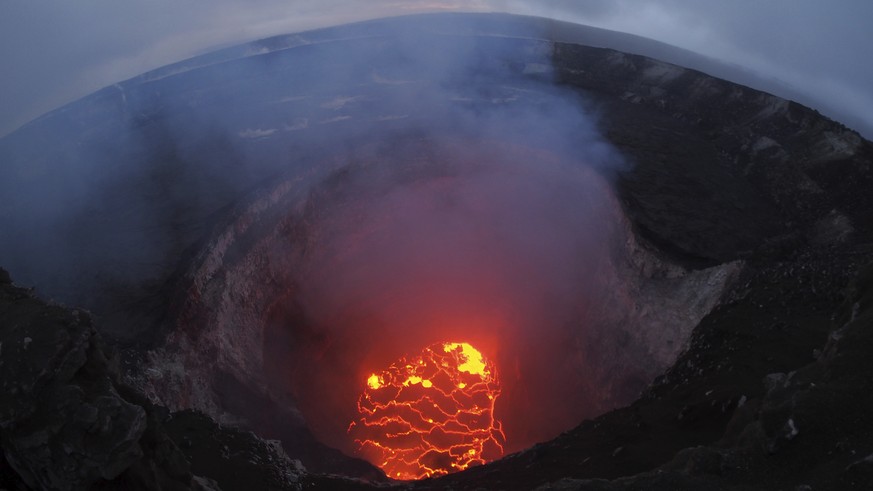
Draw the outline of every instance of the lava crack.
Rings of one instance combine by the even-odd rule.
[[[357,403],[360,418],[350,424],[348,431],[358,445],[360,454],[385,471],[388,476],[398,479],[419,479],[462,470],[472,465],[484,464],[503,455],[505,438],[500,421],[494,417],[494,407],[500,391],[496,368],[469,343],[438,343],[425,348],[419,356],[410,359],[402,358],[385,369],[369,376]]]

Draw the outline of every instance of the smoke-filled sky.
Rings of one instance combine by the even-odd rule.
[[[767,0],[556,0],[535,2],[528,0],[246,0],[157,0],[130,2],[111,0],[44,0],[40,1],[0,0],[0,136],[41,114],[105,86],[154,68],[220,47],[273,35],[386,16],[435,11],[497,11],[551,17],[645,36],[749,68],[768,78],[776,78],[802,93],[813,94],[829,108],[822,111],[835,118],[845,113],[862,122],[862,131],[869,138],[873,137],[873,65],[867,61],[873,42],[873,3],[868,0]]]

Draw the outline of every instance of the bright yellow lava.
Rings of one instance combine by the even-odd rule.
[[[460,347],[462,348],[462,354],[465,361],[458,366],[458,370],[464,372],[476,375],[487,375],[486,366],[483,355],[476,349],[468,343],[446,343],[444,346],[444,352],[449,353]]]
[[[421,377],[412,375],[413,376],[409,376],[405,381],[401,382],[403,386],[407,387],[411,385],[418,384],[420,383],[424,388],[428,388],[432,387],[433,383],[429,380],[422,379]],[[380,387],[374,387],[370,385],[371,388],[376,389]],[[409,369],[412,369],[411,365],[406,367]]]
[[[367,380],[367,385],[372,389],[379,389],[382,385],[382,381],[381,381],[379,376],[375,374],[372,374]]]

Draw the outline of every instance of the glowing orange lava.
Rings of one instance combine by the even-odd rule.
[[[361,454],[395,479],[418,479],[463,470],[472,465],[483,464],[502,456],[505,439],[501,424],[494,416],[494,404],[500,393],[497,372],[481,353],[468,343],[438,343],[425,348],[419,356],[411,359],[402,358],[384,370],[369,376],[357,404],[361,417],[350,424],[348,431],[358,445]]]

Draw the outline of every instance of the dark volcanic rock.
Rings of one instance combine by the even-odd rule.
[[[294,489],[300,469],[292,464],[276,444],[270,445],[254,436],[222,428],[209,421],[205,434],[188,435],[178,421],[192,418],[183,414],[171,418],[167,410],[153,405],[143,396],[121,382],[119,370],[109,358],[88,313],[46,304],[33,296],[32,292],[12,285],[5,270],[0,270],[0,431],[3,453],[0,463],[0,486],[16,489],[116,489],[217,490],[249,489],[239,478],[259,475],[264,489]],[[205,467],[201,459],[179,449],[201,449],[217,442],[225,443],[223,452],[227,458],[227,444],[234,445],[234,455],[247,448],[241,459],[225,462],[220,459]],[[215,471],[219,485],[210,477],[192,476],[190,462],[207,474]],[[178,429],[179,436],[167,431]]]
[[[658,60],[604,49],[556,43],[554,59],[560,82],[577,87],[595,100],[609,139],[635,164],[620,176],[618,187],[627,204],[627,210],[642,234],[665,251],[694,264],[710,264],[748,255],[767,241],[835,243],[857,234],[865,241],[873,237],[869,215],[873,207],[870,193],[861,189],[873,183],[873,147],[853,131],[796,103]]]
[[[238,490],[243,491],[255,489],[296,489],[299,477],[303,470],[299,462],[290,460],[279,442],[262,440],[252,433],[221,426],[204,414],[193,411],[182,411],[173,414],[166,424],[167,431],[189,459],[192,471],[196,474],[211,476],[223,491]]]
[[[146,412],[142,408],[128,402],[118,394],[89,315],[81,311],[47,306],[25,290],[6,284],[0,292],[0,323],[2,327],[0,369],[3,399],[0,403],[0,424],[6,460],[30,486],[58,489],[78,489],[100,481],[114,479],[144,455],[139,443],[147,424]]]
[[[680,452],[667,464],[655,471],[613,481],[561,480],[538,488],[559,490],[696,489],[873,489],[873,426],[869,413],[873,407],[873,359],[869,355],[873,347],[873,266],[866,268],[849,286],[844,304],[836,314],[834,327],[816,361],[790,372],[769,374],[763,382],[767,389],[761,397],[749,400],[736,410],[725,436],[714,445],[689,448]]]

